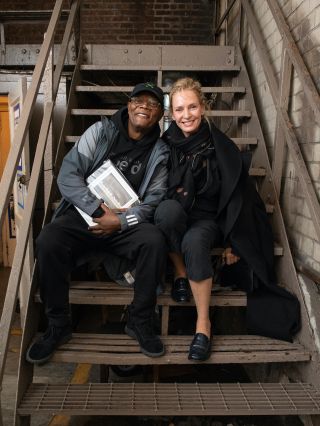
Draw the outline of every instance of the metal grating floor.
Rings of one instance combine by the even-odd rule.
[[[83,385],[32,384],[24,396],[18,411],[19,415],[42,413],[77,415],[138,415],[160,416],[165,415],[200,415],[287,415],[320,414],[320,391],[309,384],[299,383],[238,383],[226,384],[215,383],[211,384],[201,383],[111,383],[103,384],[95,383]]]

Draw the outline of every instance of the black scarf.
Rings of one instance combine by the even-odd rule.
[[[143,138],[136,140],[131,139],[128,134],[128,111],[127,107],[123,107],[112,116],[111,119],[119,130],[120,137],[119,144],[122,148],[118,147],[117,150],[119,152],[123,151],[124,152],[134,151],[140,153],[144,151],[148,151],[151,145],[153,146],[160,136],[160,129],[159,124],[155,124],[148,133],[143,136]]]
[[[155,124],[150,131],[139,140],[132,140],[128,134],[128,110],[126,106],[114,114],[111,119],[115,124],[119,131],[118,136],[108,156],[129,181],[135,190],[138,191],[145,172],[147,163],[151,154],[153,148],[160,135],[160,128],[158,124]]]
[[[191,209],[196,195],[204,193],[212,183],[213,179],[213,173],[211,166],[210,158],[214,155],[214,148],[209,126],[206,121],[202,121],[201,125],[195,134],[185,137],[180,128],[173,121],[168,129],[163,135],[163,139],[170,145],[171,150],[169,175],[168,184],[168,198],[175,199],[181,203],[187,213]]]

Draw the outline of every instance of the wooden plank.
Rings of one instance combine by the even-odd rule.
[[[258,139],[256,138],[231,138],[231,140],[238,145],[257,145],[258,141]]]
[[[65,58],[67,53],[68,45],[71,35],[74,24],[75,18],[80,5],[80,1],[78,0],[72,2],[70,11],[63,36],[63,39],[60,46],[59,55],[55,68],[54,75],[53,94],[54,100],[58,92],[59,85],[62,71],[64,66]]]
[[[24,141],[28,132],[31,119],[37,96],[38,90],[40,86],[46,63],[52,45],[54,40],[54,35],[62,8],[63,0],[57,0],[51,17],[46,35],[40,51],[37,63],[35,67],[32,80],[26,96],[20,120],[15,131],[12,144],[0,184],[0,227],[2,226],[11,190],[16,174],[16,170],[24,145]]]
[[[279,31],[284,39],[285,45],[296,72],[303,86],[303,91],[306,95],[315,116],[317,122],[320,124],[320,97],[316,86],[307,68],[293,37],[289,27],[276,0],[267,0],[270,9]]]
[[[225,20],[228,16],[236,1],[237,0],[231,0],[221,18],[220,19],[220,20],[216,27],[213,31],[214,36],[217,36],[219,32],[221,27]]]
[[[248,0],[241,0],[242,5],[246,13],[248,22],[252,30],[251,33],[253,37],[263,68],[273,101],[280,113],[279,115],[281,122],[281,124],[285,132],[288,147],[294,163],[302,189],[302,193],[303,193],[308,205],[313,223],[318,238],[320,241],[320,207],[318,198],[302,155],[300,147],[287,111],[280,106],[278,97],[279,93],[279,88],[270,62],[268,58],[268,53],[258,24]]]
[[[102,116],[100,115],[110,116],[116,113],[117,111],[116,109],[90,108],[92,109],[84,108],[73,108],[70,113],[75,116],[80,116],[84,115],[89,116]],[[244,117],[248,118],[252,116],[250,111],[223,110],[213,110],[211,111],[206,111],[206,115],[210,117]]]
[[[94,85],[90,86],[84,85],[79,85],[74,89],[78,92],[82,92],[99,93],[99,92],[106,93],[110,92],[114,93],[118,92],[131,93],[134,87],[135,86],[106,86]],[[246,87],[220,86],[205,86],[207,87],[202,87],[202,91],[205,93],[246,93]],[[169,93],[171,89],[170,86],[161,87],[164,93]]]
[[[94,364],[113,364],[120,365],[137,364],[141,365],[156,364],[189,364],[187,356],[192,336],[161,336],[167,352],[164,356],[151,359],[141,353],[138,343],[126,335],[94,334],[80,334],[74,333],[73,338],[67,343],[58,348],[52,361],[61,362],[86,362]],[[244,335],[240,336],[220,336],[213,336],[211,356],[207,363],[211,364],[228,363],[291,362],[306,361],[310,359],[310,353],[301,345],[297,343],[291,343],[259,336]]]
[[[240,145],[257,145],[258,141],[257,138],[231,138],[231,139],[235,144]],[[81,136],[77,136],[69,135],[65,137],[65,142],[68,143],[74,143],[78,141],[80,137]]]
[[[276,129],[274,143],[274,148],[272,169],[273,179],[277,196],[279,200],[281,190],[282,172],[284,163],[285,149],[285,135],[281,125],[281,119],[279,115],[281,112],[277,111],[276,125]],[[286,110],[288,110],[289,98],[291,82],[291,78],[293,69],[286,48],[283,48],[282,52],[280,80],[280,95],[279,102],[280,106]]]
[[[102,285],[100,289],[98,285],[87,288],[88,284],[84,284],[84,288],[77,288],[70,287],[69,296],[70,303],[75,304],[102,305],[108,305],[121,306],[131,303],[133,297],[133,293],[132,289],[118,286],[115,289],[112,285],[109,289]],[[246,306],[247,302],[247,298],[245,293],[240,291],[222,291],[211,294],[210,306]],[[194,301],[186,302],[182,304],[174,301],[168,292],[166,294],[158,296],[157,303],[161,306],[165,307],[174,306],[194,306]],[[35,297],[36,302],[40,302],[40,296],[38,291]]]
[[[251,167],[249,170],[249,175],[252,176],[258,177],[262,177],[266,176],[266,169],[263,167]]]
[[[210,65],[206,66],[196,65],[163,65],[159,64],[159,65],[103,65],[81,65],[81,71],[131,71],[156,71],[160,70],[165,71],[200,71],[223,72],[235,72],[240,71],[240,67],[235,65]]]
[[[28,196],[26,200],[24,215],[22,219],[19,235],[17,242],[10,275],[2,314],[0,326],[0,381],[2,382],[9,340],[11,326],[15,310],[17,297],[23,266],[23,262],[29,237],[29,233],[35,202],[35,198],[39,182],[44,151],[46,146],[47,135],[49,130],[53,108],[53,103],[46,103],[38,140],[32,171],[28,188]]]

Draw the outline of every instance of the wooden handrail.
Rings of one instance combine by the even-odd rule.
[[[77,12],[82,0],[74,0],[68,18],[54,75],[53,100],[45,104],[45,107],[29,184],[25,207],[21,225],[18,236],[9,280],[0,323],[0,383],[2,383],[7,352],[10,332],[25,256],[35,203],[37,190],[42,169],[44,155],[49,129],[52,122],[52,116],[68,45]],[[4,214],[15,176],[17,164],[24,146],[24,142],[32,116],[37,95],[48,57],[54,41],[55,32],[61,11],[63,0],[58,0],[55,5],[43,45],[40,52],[38,61],[36,65],[33,78],[24,105],[21,118],[18,125],[11,150],[9,154],[4,173],[5,178],[0,182],[0,206],[1,220],[5,219]],[[0,426],[2,426],[2,418],[0,412]]]
[[[55,101],[57,94],[60,80],[63,67],[64,64],[69,42],[71,35],[76,14],[78,10],[80,5],[80,1],[76,1],[72,3],[70,12],[66,26],[62,42],[61,44],[59,56],[56,65],[54,73],[53,86],[53,98]]]
[[[55,32],[59,19],[62,8],[63,0],[57,0],[49,23],[48,30],[40,51],[38,60],[33,74],[33,78],[24,103],[24,107],[14,136],[12,145],[7,159],[6,164],[0,184],[0,227],[2,226],[4,219],[12,186],[16,175],[16,170],[24,145],[25,138],[28,130],[41,81],[49,54],[51,48],[54,41]]]
[[[273,0],[267,0],[270,9],[279,31],[282,36],[288,53],[297,74],[302,84],[305,93],[318,123],[320,123],[320,96],[301,55],[283,15],[277,1]]]
[[[39,178],[41,173],[44,152],[51,120],[54,104],[50,102],[46,104],[35,155],[33,166],[28,189],[28,195],[26,199],[25,211],[22,219],[21,228],[17,242],[6,294],[0,324],[0,382],[2,385],[4,370],[10,335],[10,330],[12,323],[14,310],[16,302],[20,279],[22,273],[23,261],[26,250],[35,202],[35,197],[39,182]],[[2,423],[0,415],[0,425]]]
[[[232,0],[230,4],[228,6],[221,18],[219,22],[213,32],[214,37],[215,36],[218,34],[223,23],[225,21],[233,7],[237,0]]]
[[[241,3],[246,14],[248,23],[251,29],[252,36],[256,45],[258,54],[263,68],[273,101],[279,115],[283,129],[285,133],[287,144],[295,166],[298,172],[298,178],[303,190],[308,206],[318,239],[320,242],[320,208],[316,193],[311,180],[301,152],[300,147],[287,111],[286,109],[281,107],[279,96],[279,87],[277,82],[270,62],[268,56],[263,38],[256,19],[248,0],[241,0]]]

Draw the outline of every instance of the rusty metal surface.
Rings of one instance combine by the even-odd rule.
[[[137,67],[140,69],[147,69],[143,67],[150,67],[150,69],[174,69],[181,70],[191,67],[195,68],[200,67],[204,67],[208,68],[213,67],[230,66],[234,65],[234,46],[218,46],[166,45],[110,45],[86,44],[86,63],[98,68],[100,66],[124,67],[124,69],[133,69]],[[86,65],[81,69],[88,69]]]
[[[84,385],[60,385],[32,384],[24,397],[18,410],[20,415],[25,415],[37,413],[60,413],[72,415],[98,415],[149,416],[172,415],[176,416],[191,415],[201,416],[206,415],[287,415],[320,414],[320,395],[319,390],[310,385],[302,383],[237,383],[233,384],[219,383],[212,384],[196,383],[116,383],[100,384],[91,383]]]

